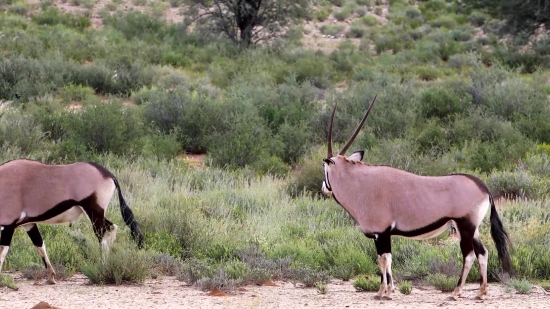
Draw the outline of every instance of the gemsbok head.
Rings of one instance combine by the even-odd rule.
[[[438,236],[454,223],[460,240],[460,247],[463,257],[463,266],[458,283],[451,296],[456,301],[461,294],[463,286],[476,256],[479,262],[481,279],[480,290],[476,297],[482,299],[487,292],[487,275],[488,251],[481,241],[479,235],[479,227],[490,206],[491,234],[504,270],[510,271],[511,264],[508,247],[510,240],[497,213],[492,195],[487,186],[477,177],[466,174],[453,174],[442,176],[422,176],[389,166],[372,165],[362,162],[364,151],[356,151],[347,158],[345,154],[364,124],[376,99],[375,96],[356,130],[340,152],[334,157],[332,151],[332,129],[337,103],[332,112],[327,136],[328,150],[327,156],[324,160],[324,180],[321,188],[326,195],[331,195],[354,219],[364,234],[374,240],[381,274],[381,286],[375,297],[391,299],[391,293],[395,291],[391,270],[392,257],[391,252],[391,235],[421,240]]]
[[[93,162],[81,162],[65,165],[50,165],[27,159],[18,159],[6,162],[0,166],[0,224],[1,228],[0,241],[0,272],[10,246],[14,230],[19,227],[24,228],[41,256],[48,273],[47,283],[55,284],[55,272],[49,260],[42,237],[37,226],[38,223],[53,224],[73,222],[83,213],[90,219],[95,234],[102,246],[104,252],[108,251],[110,246],[116,238],[117,225],[109,221],[106,217],[107,208],[115,189],[118,189],[119,204],[124,222],[129,226],[131,234],[140,249],[143,244],[143,236],[131,210],[126,203],[122,195],[118,181],[112,173],[105,168]]]

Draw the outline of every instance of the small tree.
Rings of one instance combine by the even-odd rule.
[[[190,2],[185,14],[187,23],[190,24],[194,23],[196,30],[214,34],[222,34],[241,46],[247,47],[262,41],[269,41],[282,35],[289,24],[306,14],[310,0],[187,0]]]

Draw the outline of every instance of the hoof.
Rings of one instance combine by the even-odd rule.
[[[390,296],[384,296],[380,299],[385,300],[391,300],[394,299]]]
[[[381,298],[381,296],[377,295],[376,294],[373,298],[375,299],[373,300],[380,300]]]
[[[473,299],[478,300],[484,300],[485,298],[483,294],[481,295],[474,296],[476,297]]]
[[[451,296],[450,296],[445,299],[445,300],[450,301],[458,301],[458,296],[453,296],[455,295]]]

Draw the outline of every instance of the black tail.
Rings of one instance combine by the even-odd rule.
[[[512,265],[509,252],[509,246],[511,246],[511,242],[509,238],[508,234],[504,228],[496,210],[492,194],[490,196],[491,210],[490,216],[491,228],[491,235],[495,244],[498,254],[498,256],[502,264],[503,269],[508,272],[512,269]]]
[[[126,224],[130,228],[132,237],[133,237],[137,244],[138,248],[142,249],[143,245],[144,237],[136,220],[132,211],[123,198],[119,184],[116,178],[113,176],[113,180],[117,189],[119,198],[119,203],[123,220]]]

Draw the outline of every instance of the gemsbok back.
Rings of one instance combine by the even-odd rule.
[[[482,299],[487,292],[487,275],[488,251],[481,241],[479,235],[479,227],[490,206],[491,234],[504,270],[510,271],[511,264],[508,247],[510,240],[497,213],[492,195],[487,186],[477,177],[466,174],[453,174],[442,176],[422,176],[389,166],[379,165],[372,165],[362,162],[364,151],[356,151],[347,158],[345,154],[364,124],[376,99],[376,95],[354,133],[338,155],[332,156],[332,129],[337,103],[332,112],[327,139],[328,153],[324,160],[324,179],[321,190],[328,196],[332,195],[337,203],[341,205],[354,219],[364,234],[369,238],[374,239],[381,275],[381,286],[375,297],[391,299],[391,293],[395,291],[391,269],[392,258],[391,249],[391,236],[400,236],[420,240],[435,237],[442,233],[454,222],[460,241],[460,247],[463,257],[463,265],[458,283],[451,296],[455,301],[460,296],[467,276],[476,257],[479,263],[481,279],[479,292],[475,298]]]
[[[95,234],[102,246],[104,252],[108,251],[110,246],[116,238],[117,225],[109,221],[106,217],[106,210],[116,187],[118,191],[119,203],[124,222],[130,227],[131,234],[140,249],[143,243],[143,236],[131,210],[126,203],[122,195],[118,181],[112,173],[105,168],[95,163],[89,162],[81,162],[65,165],[50,165],[27,159],[16,159],[0,165],[0,224],[1,228],[0,243],[0,272],[10,246],[14,230],[19,227],[24,228],[41,256],[48,273],[47,283],[55,284],[55,272],[49,260],[43,240],[36,223],[55,224],[74,222],[83,212],[90,219]]]

